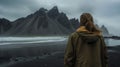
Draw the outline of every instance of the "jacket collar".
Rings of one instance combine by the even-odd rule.
[[[85,33],[89,33],[94,34],[101,35],[101,32],[91,32],[86,29],[85,26],[81,26],[75,31],[79,33],[80,32]]]
[[[90,32],[84,27],[86,26],[81,26],[75,31],[78,32]]]

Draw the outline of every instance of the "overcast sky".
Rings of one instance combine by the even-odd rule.
[[[69,17],[67,18],[74,18],[74,17],[79,19],[80,15],[84,12],[88,12],[92,14],[95,20],[95,24],[96,23],[101,26],[101,25],[105,25],[108,29],[111,34],[113,34],[120,35],[120,29],[119,31],[120,27],[120,0],[0,0],[0,18],[6,18],[12,21],[16,20],[17,18],[24,17],[30,14],[36,12],[34,11],[41,9],[39,8],[43,7],[49,10],[50,9],[54,6],[58,6],[59,11],[62,12],[67,13],[65,14]]]

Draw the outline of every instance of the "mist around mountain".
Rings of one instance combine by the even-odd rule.
[[[79,19],[74,18],[68,19],[68,18],[65,13],[61,12],[59,12],[59,10],[57,6],[54,6],[52,9],[48,10],[44,8],[41,8],[37,11],[35,13],[31,14],[26,17],[19,18],[16,20],[12,22],[11,22],[8,20],[4,18],[5,19],[0,19],[0,35],[5,35],[3,36],[11,35],[13,36],[16,35],[14,36],[19,35],[17,36],[22,35],[67,35],[73,32],[78,28],[80,24],[78,20]],[[101,28],[103,32],[103,34],[108,35],[106,34],[110,34],[109,33],[106,27],[104,26],[101,27]]]

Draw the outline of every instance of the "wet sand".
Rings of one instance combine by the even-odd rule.
[[[13,45],[5,45],[0,47],[0,59],[4,58],[6,60],[1,60],[0,63],[1,61],[1,65],[0,67],[64,67],[63,63],[64,53],[65,48],[66,44],[66,42],[54,42],[52,43],[39,43],[35,44],[37,43],[29,44],[19,44],[19,46],[15,44]],[[120,67],[120,46],[115,46],[117,47],[108,47],[109,65],[109,67]]]
[[[24,44],[17,44],[11,45],[13,44],[9,45],[0,45],[0,67],[37,67],[36,65],[38,65],[38,67],[42,67],[45,65],[45,66],[49,64],[49,62],[51,62],[50,64],[57,62],[58,61],[59,64],[61,62],[58,59],[64,60],[61,58],[63,58],[65,46],[66,41],[63,42],[56,42],[44,43],[40,43]],[[55,62],[53,62],[53,60],[57,60]],[[63,64],[62,62],[61,64]],[[28,65],[29,64],[31,65]]]

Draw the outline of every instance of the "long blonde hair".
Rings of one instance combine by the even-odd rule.
[[[86,29],[91,32],[101,32],[99,29],[98,30],[94,24],[93,18],[91,14],[89,13],[83,13],[80,17],[80,26],[85,26]]]

